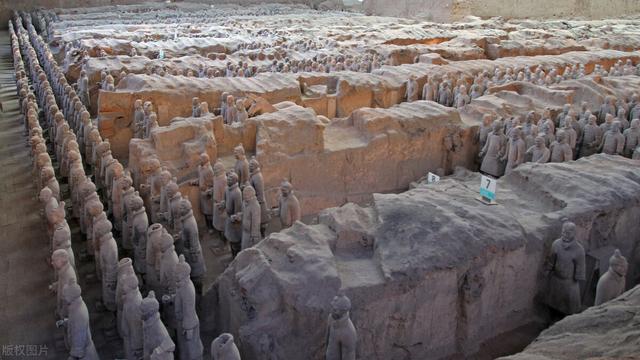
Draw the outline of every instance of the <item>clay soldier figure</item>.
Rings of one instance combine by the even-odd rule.
[[[138,196],[132,196],[130,200],[129,208],[132,210],[131,215],[131,235],[134,252],[134,265],[136,272],[142,275],[143,277],[146,272],[146,267],[147,259],[146,261],[147,247],[147,232],[149,225],[149,221],[147,216],[142,198]]]
[[[98,360],[99,358],[92,339],[91,334],[88,309],[81,296],[81,287],[76,283],[69,283],[63,289],[63,296],[67,306],[68,317],[56,322],[57,327],[63,326],[66,328],[67,338],[69,342],[69,359]]]
[[[180,234],[175,236],[177,242],[181,243],[184,255],[191,269],[191,277],[199,295],[202,293],[202,283],[203,277],[206,272],[206,267],[200,243],[199,237],[198,226],[194,217],[191,205],[188,199],[183,199],[180,204],[180,220],[182,224]]]
[[[608,114],[612,116],[612,118],[616,115],[616,111],[615,98],[612,96],[608,96],[605,98],[605,102],[601,105],[598,116],[598,119],[600,123],[604,122],[606,118],[607,113]]]
[[[98,240],[95,236],[94,226],[96,223],[96,217],[100,220],[107,220],[104,216],[103,206],[97,197],[97,193],[94,192],[89,196],[90,200],[86,202],[86,213],[85,220],[87,224],[86,226],[87,232],[86,237],[87,253],[94,256],[97,269],[102,269],[99,264],[100,259],[99,254],[99,244],[97,244]],[[98,279],[100,277],[99,270],[97,270]]]
[[[130,207],[131,204],[130,201],[132,197],[139,196],[135,190],[131,185],[128,189],[123,190],[122,195],[122,205],[123,209],[122,224],[121,245],[124,250],[134,250],[132,239],[132,220],[133,211]],[[124,181],[124,185],[128,185],[128,181]]]
[[[207,102],[201,102],[199,105],[200,116],[203,117],[209,114],[210,114]]]
[[[554,309],[559,312],[566,315],[570,315],[581,311],[581,302],[579,281],[585,280],[585,253],[583,247],[575,240],[576,228],[574,223],[568,221],[562,224],[561,238],[554,241],[551,248],[551,253],[547,265],[547,272],[549,275],[549,286],[547,304]]]
[[[159,282],[158,293],[164,295],[169,294],[173,294],[175,287],[173,275],[174,266],[178,263],[178,256],[175,250],[174,242],[174,238],[164,230],[159,238],[158,249],[160,251],[159,258],[159,262],[156,262],[156,266],[158,270]]]
[[[500,161],[505,152],[506,143],[507,139],[503,132],[502,122],[496,120],[493,124],[493,131],[488,135],[486,144],[480,152],[478,157],[483,158],[480,170],[485,173],[497,177],[503,175],[502,165]]]
[[[238,99],[235,104],[236,108],[236,117],[235,121],[241,124],[245,123],[248,119],[248,114],[244,104],[244,101],[242,99]]]
[[[60,187],[58,182],[55,176],[55,172],[53,168],[49,166],[42,168],[41,173],[41,183],[43,187],[48,187],[52,191],[52,195],[55,199],[59,201],[61,200],[60,195]]]
[[[54,228],[52,238],[52,251],[63,248],[69,255],[69,262],[75,269],[75,260],[73,251],[71,247],[71,231],[65,217],[65,202],[61,202],[57,208],[52,211],[50,215]]]
[[[162,298],[164,303],[173,302],[177,327],[177,344],[179,359],[194,360],[202,359],[203,347],[200,336],[199,320],[196,311],[196,291],[194,286],[190,279],[191,268],[185,260],[184,256],[180,255],[179,261],[175,266],[174,270],[176,285],[176,292],[173,296],[166,295]]]
[[[249,165],[245,155],[245,151],[241,143],[238,146],[234,148],[234,155],[236,159],[236,162],[234,166],[234,170],[238,177],[239,186],[242,188],[248,182],[249,178]]]
[[[151,158],[146,161],[147,169],[146,182],[141,185],[141,191],[143,195],[149,194],[151,198],[159,195],[161,190],[161,179],[162,169],[160,161],[156,158]]]
[[[100,224],[96,230],[96,235],[99,236],[100,248],[100,261],[102,276],[102,303],[107,310],[115,315],[117,309],[116,302],[116,291],[118,264],[118,250],[117,245],[111,233],[111,225],[108,221]]]
[[[134,101],[134,138],[144,138],[145,126],[144,119],[145,121],[145,116],[142,105],[143,105],[141,98]]]
[[[599,305],[609,301],[619,296],[624,292],[626,283],[626,276],[628,265],[626,258],[621,255],[620,251],[616,249],[611,257],[609,261],[609,269],[605,274],[601,276],[597,284],[596,292],[595,305]]]
[[[114,165],[113,172],[114,178],[113,178],[109,201],[111,216],[112,214],[115,229],[119,232],[122,230],[122,224],[124,208],[122,203],[123,197],[123,192],[131,187],[132,181],[129,176],[125,174],[122,165],[119,163]]]
[[[224,116],[224,122],[227,124],[231,124],[236,120],[237,116],[237,110],[235,106],[235,99],[233,95],[228,95],[226,99],[226,102]]]
[[[293,191],[292,185],[286,179],[281,183],[280,190],[280,196],[278,201],[279,205],[278,207],[272,209],[272,215],[279,217],[283,229],[292,226],[297,221],[301,219],[301,211],[299,202]]]
[[[146,273],[144,278],[147,288],[153,289],[157,289],[159,282],[159,268],[160,264],[159,260],[161,255],[160,248],[160,242],[164,229],[162,225],[157,223],[155,223],[148,227],[147,234],[146,261]]]
[[[507,161],[505,172],[507,174],[524,162],[525,150],[525,144],[522,139],[521,132],[521,127],[518,126],[511,131],[510,135],[510,139],[507,145],[506,155],[502,159]]]
[[[225,190],[224,201],[219,205],[226,210],[225,211],[227,216],[225,220],[225,228],[224,235],[229,243],[233,259],[241,251],[241,243],[242,231],[240,222],[235,215],[242,211],[242,195],[238,185],[238,175],[232,171],[227,174],[227,189]]]
[[[531,147],[527,150],[527,154],[531,154],[532,158],[531,159],[532,162],[541,163],[545,163],[549,161],[550,155],[550,150],[546,147],[544,138],[540,136],[535,138],[535,145]]]
[[[556,119],[555,124],[558,129],[558,127],[560,128],[564,127],[565,118],[568,116],[569,112],[571,109],[571,104],[564,104],[562,112],[557,115]]]
[[[356,355],[357,333],[349,315],[351,304],[349,298],[344,295],[339,295],[334,297],[331,303],[331,312],[328,321],[327,344],[325,360],[356,360]]]
[[[151,197],[152,204],[152,220],[157,222],[159,214],[167,211],[168,204],[168,200],[166,194],[167,185],[171,182],[172,178],[172,174],[167,170],[163,170],[160,175],[160,193],[155,196]]]
[[[223,333],[212,341],[210,349],[212,360],[241,360],[239,350],[235,344],[234,339],[232,335],[228,333]]]
[[[213,209],[212,218],[213,228],[219,232],[222,238],[224,232],[225,226],[226,213],[223,205],[220,205],[224,202],[227,183],[227,178],[224,166],[221,162],[216,162],[213,168],[214,176],[213,187],[212,191]]]
[[[253,246],[259,242],[261,238],[260,233],[260,217],[261,211],[260,206],[256,198],[255,191],[252,187],[248,185],[242,190],[243,199],[242,212],[233,216],[232,220],[240,221],[242,226],[242,232],[241,249],[243,250]]]
[[[214,172],[210,162],[209,156],[205,153],[201,153],[200,156],[200,163],[198,166],[198,179],[191,182],[191,185],[199,186],[199,201],[200,210],[204,216],[208,229],[211,229],[213,225],[212,221],[213,209],[211,205],[212,203],[212,195],[214,176]]]
[[[458,89],[459,89],[457,94],[455,100],[454,106],[457,108],[461,108],[470,103],[471,99],[468,94],[467,89],[465,85],[460,85]]]
[[[416,101],[419,99],[419,90],[415,75],[411,75],[409,79],[406,83],[406,88],[405,97],[407,102]]]
[[[193,97],[192,100],[192,117],[199,117],[201,116],[200,107],[200,102],[198,97]]]
[[[126,257],[121,259],[118,263],[117,275],[116,292],[116,301],[117,329],[120,337],[123,337],[122,320],[124,301],[124,278],[128,276],[136,276],[133,266],[133,262],[131,258]]]
[[[79,97],[81,101],[87,109],[90,109],[91,105],[89,91],[88,78],[85,74],[85,76],[80,78],[80,83],[82,86],[82,90],[79,91]]]
[[[593,115],[591,115],[588,120],[588,123],[584,126],[583,133],[582,142],[580,148],[580,157],[583,157],[591,155],[597,152],[598,147],[601,142],[602,138],[602,132],[600,128],[596,123],[597,118]]]
[[[156,263],[159,279],[157,289],[161,299],[166,295],[171,295],[175,294],[175,283],[174,272],[175,266],[178,262],[178,257],[173,243],[174,239],[170,234],[165,231],[164,230],[159,238],[158,248],[160,251],[160,255],[159,259]],[[172,303],[165,303],[162,310],[162,317],[169,331],[173,335],[175,335],[176,324],[175,321],[175,311]]]
[[[158,121],[157,118],[157,114],[154,112],[150,112],[152,113],[148,116],[148,120],[145,127],[144,132],[144,138],[146,139],[151,137],[153,130],[159,127]]]
[[[624,144],[625,138],[620,132],[620,122],[615,121],[609,130],[605,132],[600,147],[600,149],[603,153],[611,155],[622,155],[624,150]]]
[[[143,109],[142,107],[143,113],[143,124],[145,129],[147,128],[150,121],[149,117],[153,111],[153,104],[149,101],[145,101],[143,104]]]
[[[574,128],[573,129],[573,124],[574,120],[571,116],[567,116],[564,122],[563,127],[563,131],[567,140],[567,142],[572,150],[572,154],[576,154],[578,135]]]
[[[488,137],[492,130],[492,122],[493,124],[492,116],[489,114],[484,114],[482,119],[482,123],[480,126],[478,133],[478,137],[479,147],[482,149],[485,145],[487,141]]]
[[[43,213],[47,221],[48,230],[47,232],[50,237],[53,233],[54,229],[54,222],[52,216],[53,212],[59,207],[59,203],[53,196],[51,189],[47,187],[40,189],[39,199],[43,206]]]
[[[606,133],[612,126],[614,119],[613,115],[609,114],[608,113],[605,117],[605,119],[604,123],[600,124],[600,127],[602,134]]]
[[[261,236],[265,237],[266,233],[266,229],[271,219],[269,209],[267,205],[264,187],[264,181],[259,162],[253,156],[249,162],[250,179],[249,183],[255,190],[257,200],[260,205],[261,211],[260,217],[261,221],[260,228]]]
[[[75,270],[71,265],[69,259],[69,255],[64,249],[60,249],[54,251],[51,257],[51,261],[56,274],[56,281],[48,286],[49,290],[56,293],[57,301],[56,314],[59,319],[66,317],[66,305],[63,296],[63,289],[66,284],[78,282]]]
[[[551,144],[550,149],[551,154],[550,157],[550,162],[564,162],[569,161],[573,159],[572,152],[570,146],[567,142],[566,137],[564,132],[560,131],[556,136],[556,140]]]
[[[167,192],[169,204],[167,213],[164,218],[168,220],[168,227],[171,234],[177,234],[180,232],[182,224],[180,220],[180,203],[183,198],[181,192],[179,192],[177,184],[172,182],[167,189]]]
[[[436,101],[437,97],[437,80],[432,77],[427,80],[427,81],[423,87],[422,98],[423,100],[432,101]]]
[[[137,360],[143,358],[143,326],[141,310],[142,296],[139,290],[139,283],[136,275],[128,275],[122,278],[123,300],[121,326],[125,352],[127,360]]]
[[[623,134],[625,138],[624,156],[631,157],[634,150],[640,143],[640,119],[635,118],[631,122],[630,128],[626,129]]]
[[[224,123],[228,123],[226,121],[227,118],[226,114],[227,106],[227,99],[229,95],[228,92],[223,92],[221,96],[221,100],[220,115],[222,116]]]
[[[159,308],[159,304],[155,297],[154,291],[150,291],[146,298],[142,300],[140,307],[141,316],[143,321],[143,359],[150,360],[151,355],[157,347],[161,347],[167,351],[171,352],[175,349],[175,345],[171,339],[165,326],[160,319]]]

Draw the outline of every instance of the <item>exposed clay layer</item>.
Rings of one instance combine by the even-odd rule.
[[[640,286],[636,286],[614,300],[596,307],[589,308],[582,313],[565,318],[540,334],[538,338],[521,353],[511,356],[500,358],[500,360],[552,360],[593,359],[636,359],[639,353],[639,344],[637,338],[638,314],[640,314]]]

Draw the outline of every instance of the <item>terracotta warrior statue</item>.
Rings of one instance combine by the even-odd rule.
[[[50,216],[54,213],[52,212],[57,209],[59,205],[58,201],[54,198],[51,189],[47,187],[40,189],[39,199],[43,206],[43,212],[42,212],[47,220],[48,231],[50,237],[53,233],[54,229],[54,225],[53,218]]]
[[[576,313],[581,311],[581,296],[579,282],[585,280],[585,253],[583,247],[575,238],[576,232],[576,225],[568,221],[562,225],[562,230],[561,237],[553,242],[550,254],[546,268],[549,278],[549,287],[547,297],[547,303],[550,307],[563,314],[568,315]]]
[[[595,115],[590,115],[588,119],[588,123],[584,126],[580,149],[580,157],[588,156],[593,154],[597,152],[599,144],[601,143],[602,137],[602,131],[600,127],[596,124],[597,119]]]
[[[122,329],[121,335],[124,341],[124,348],[127,360],[137,360],[143,358],[143,325],[141,309],[142,297],[138,287],[139,283],[138,278],[134,275],[128,275],[122,278],[122,292],[123,302],[120,328]]]
[[[249,162],[249,166],[250,176],[249,184],[254,188],[257,200],[260,206],[261,211],[260,216],[260,228],[261,236],[264,237],[266,236],[266,229],[271,219],[269,208],[267,205],[266,200],[264,185],[264,179],[261,170],[260,163],[253,156]]]
[[[519,165],[523,163],[525,156],[525,144],[522,138],[521,127],[519,126],[511,130],[510,134],[510,138],[507,144],[506,151],[505,155],[503,157],[503,161],[506,160],[505,174],[509,173]]]
[[[224,236],[229,243],[233,259],[241,249],[241,242],[242,232],[241,223],[236,215],[242,211],[242,196],[241,191],[238,185],[238,177],[236,173],[231,170],[227,175],[227,187],[225,191],[224,200],[219,205],[223,210],[224,208],[226,214]]]
[[[147,239],[147,231],[149,226],[149,222],[147,214],[145,210],[143,199],[137,195],[130,198],[129,208],[131,209],[130,219],[131,227],[131,236],[134,252],[134,265],[136,272],[144,276],[146,270]]]
[[[493,120],[491,115],[489,114],[484,114],[482,119],[482,123],[479,128],[477,141],[479,142],[479,147],[482,149],[485,145],[487,141],[488,135],[491,133]]]
[[[134,138],[144,138],[145,130],[145,115],[143,109],[143,104],[141,99],[137,99],[134,103]]]
[[[409,79],[406,83],[406,88],[405,97],[408,102],[419,100],[419,88],[416,80],[416,76],[415,75],[411,75]]]
[[[623,134],[625,138],[624,155],[627,157],[631,157],[635,148],[640,144],[640,119],[636,119],[631,120],[630,128],[626,129]]]
[[[527,151],[527,154],[531,154],[531,161],[538,163],[545,163],[549,161],[550,155],[550,150],[546,146],[544,137],[540,136],[535,138],[535,145],[530,147]]]
[[[135,276],[135,272],[133,268],[133,262],[131,258],[126,257],[119,260],[118,265],[117,273],[116,294],[116,304],[117,326],[118,333],[122,338],[123,334],[122,325],[122,314],[124,302],[123,296],[124,292],[123,285],[123,279],[127,276]]]
[[[234,155],[236,159],[236,162],[234,166],[234,170],[238,177],[238,182],[241,189],[248,182],[249,178],[249,164],[247,160],[246,161],[245,151],[241,143],[238,146],[234,148]]]
[[[241,222],[242,229],[241,248],[243,250],[253,246],[261,240],[260,227],[261,220],[260,222],[261,209],[256,197],[255,191],[251,185],[246,185],[242,192],[243,199],[242,212],[232,216],[232,220]]]
[[[279,217],[283,229],[290,227],[297,221],[301,219],[301,211],[300,204],[293,190],[291,183],[285,179],[281,184],[280,189],[279,207],[272,209],[272,215]]]
[[[334,297],[331,303],[331,312],[328,321],[327,344],[325,360],[356,360],[356,355],[357,333],[349,315],[351,304],[349,298],[344,295],[339,295]]]
[[[164,229],[162,225],[157,223],[155,223],[148,227],[147,234],[146,261],[146,273],[144,278],[147,288],[155,290],[159,285],[159,269],[160,263],[159,261],[161,252],[160,251],[160,242]]]
[[[606,154],[613,155],[622,155],[624,151],[624,145],[625,137],[621,134],[620,129],[620,122],[614,121],[610,129],[605,132],[600,146],[601,151]]]
[[[567,141],[564,131],[559,131],[556,135],[556,140],[551,144],[550,149],[550,162],[564,162],[568,161],[573,160],[573,156],[571,148]]]
[[[179,355],[179,359],[196,360],[202,359],[203,351],[203,345],[200,336],[199,320],[196,311],[196,290],[190,279],[191,268],[185,260],[184,256],[180,255],[179,260],[174,269],[174,273],[176,284],[176,292],[172,295],[166,295],[162,298],[164,303],[173,302],[177,329],[176,335]]]
[[[111,223],[108,221],[98,224],[95,233],[98,238],[100,249],[99,253],[100,257],[100,262],[102,277],[102,302],[107,311],[114,313],[117,309],[115,296],[117,279],[118,259],[118,248],[111,232]]]
[[[156,348],[160,347],[166,351],[173,353],[175,346],[165,326],[160,319],[159,308],[159,304],[155,297],[154,291],[150,291],[146,298],[143,299],[140,306],[140,310],[143,323],[143,359],[148,360]]]
[[[504,174],[503,166],[500,160],[505,154],[507,139],[503,132],[503,127],[501,121],[495,121],[493,124],[493,131],[487,136],[487,140],[485,145],[479,154],[479,157],[483,159],[480,169],[483,172],[492,176],[498,177]]]
[[[227,185],[227,178],[224,166],[221,162],[216,162],[213,167],[214,176],[212,194],[213,205],[212,220],[213,228],[223,236],[225,225],[226,213],[223,205],[220,205],[224,202]]]
[[[180,212],[181,230],[179,234],[175,236],[176,242],[180,244],[181,251],[190,266],[191,272],[191,278],[196,288],[198,294],[202,294],[202,281],[206,271],[206,267],[199,238],[198,226],[194,217],[191,205],[188,199],[182,199],[180,205]]]
[[[75,269],[75,260],[73,251],[71,247],[71,231],[65,216],[65,202],[61,202],[57,208],[50,213],[50,217],[53,224],[53,230],[51,250],[54,251],[58,249],[64,249],[69,255],[69,262]]]
[[[69,255],[65,250],[60,249],[54,251],[51,257],[51,261],[56,274],[56,281],[48,286],[49,290],[56,293],[57,302],[56,309],[56,316],[58,319],[62,319],[66,317],[66,305],[63,296],[63,290],[64,286],[70,283],[77,283],[77,276],[74,267],[70,265]]]
[[[63,319],[55,323],[59,327],[65,327],[69,344],[69,359],[98,360],[99,358],[92,339],[90,326],[88,309],[81,296],[81,287],[76,283],[71,283],[64,286],[63,291],[63,295],[67,310],[67,316]]]
[[[626,280],[626,276],[628,265],[626,258],[621,255],[620,251],[617,248],[609,261],[609,269],[605,274],[601,276],[597,284],[596,292],[595,305],[599,305],[609,301],[621,295],[625,290]]]
[[[213,360],[241,360],[240,354],[238,349],[234,342],[234,338],[231,334],[227,333],[223,333],[212,341],[211,346],[210,352]]]
[[[193,97],[192,100],[192,117],[199,117],[201,116],[200,107],[200,102],[198,97]]]
[[[199,197],[200,203],[199,201],[200,210],[205,218],[205,221],[208,229],[211,229],[213,224],[212,221],[213,210],[212,203],[212,196],[214,177],[214,172],[210,162],[209,156],[205,153],[201,153],[200,156],[200,163],[197,168],[198,174],[198,179],[191,181],[191,185],[198,186],[200,195]]]

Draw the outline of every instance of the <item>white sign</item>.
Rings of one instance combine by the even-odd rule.
[[[429,184],[434,183],[436,183],[440,181],[440,177],[437,175],[430,172],[429,172],[427,176],[427,181]]]
[[[480,194],[483,198],[493,201],[495,200],[496,186],[497,180],[490,177],[482,175],[481,177]]]

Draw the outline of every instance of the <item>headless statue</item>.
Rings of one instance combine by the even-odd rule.
[[[211,342],[211,348],[210,352],[213,360],[241,360],[240,354],[238,349],[234,342],[234,338],[231,334],[227,333],[223,333]]]

